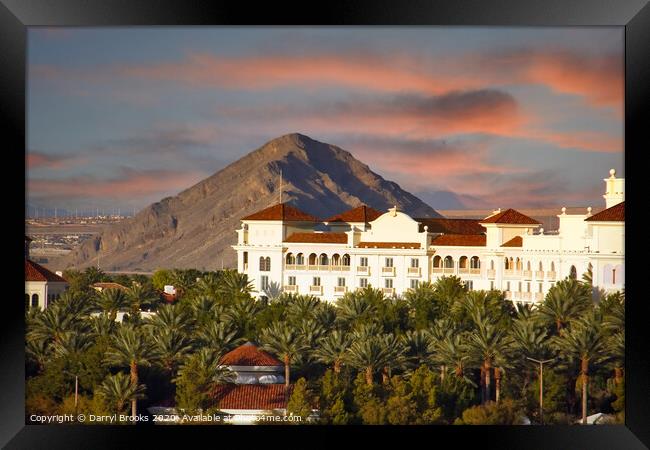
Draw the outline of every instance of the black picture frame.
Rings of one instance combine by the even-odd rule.
[[[0,370],[0,444],[9,448],[134,448],[137,439],[148,447],[176,441],[186,445],[225,445],[225,438],[235,438],[246,447],[259,444],[303,447],[307,444],[354,445],[372,446],[389,438],[406,445],[448,445],[458,449],[474,444],[483,448],[636,449],[650,446],[650,370],[646,319],[649,315],[648,298],[641,293],[643,244],[648,240],[641,232],[642,152],[649,146],[645,140],[650,94],[650,7],[647,0],[543,0],[461,0],[396,2],[381,0],[309,3],[269,2],[256,4],[198,1],[132,0],[0,0],[0,110],[6,156],[10,165],[4,172],[6,198],[12,199],[17,205],[6,210],[6,222],[12,225],[6,233],[7,263],[10,292],[4,294]],[[24,197],[13,194],[25,169],[25,160],[19,149],[25,150],[26,111],[25,107],[26,31],[29,26],[224,25],[448,25],[517,26],[625,26],[625,159],[627,216],[626,256],[628,260],[626,329],[626,426],[412,427],[245,427],[61,426],[24,425],[24,314],[19,287],[19,258],[23,253],[22,230],[25,217],[18,217],[17,211],[24,211]]]

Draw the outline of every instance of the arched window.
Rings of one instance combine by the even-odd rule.
[[[260,271],[269,271],[271,270],[271,266],[270,257],[260,257],[260,264],[259,262],[260,267]]]
[[[317,255],[314,253],[313,253],[309,255],[308,264],[311,265],[317,265]]]
[[[339,254],[333,254],[331,258],[331,262],[332,266],[339,266],[340,264],[340,258]]]
[[[296,257],[296,264],[299,265],[304,265],[304,255],[301,253],[299,253]]]
[[[465,256],[461,256],[459,260],[459,268],[463,269],[467,268],[467,266],[468,258]]]
[[[39,305],[39,295],[37,294],[33,294],[31,300],[31,307],[38,307]]]
[[[530,261],[528,261],[526,267],[528,268],[525,270],[530,271],[531,271],[531,265]]]
[[[296,264],[296,260],[295,256],[291,253],[288,253],[286,256],[286,264],[290,265],[294,265]]]
[[[342,257],[342,265],[345,266],[350,266],[351,259],[349,254],[344,254]]]
[[[473,256],[470,261],[470,268],[473,269],[480,269],[480,261],[479,257],[475,256]]]
[[[551,262],[550,269],[551,272],[554,272],[555,270],[555,266],[554,262]]]
[[[521,259],[517,257],[516,262],[516,270],[522,270],[523,264],[523,263]]]
[[[506,256],[505,261],[505,269],[508,270],[511,268],[511,262]]]
[[[447,256],[444,260],[444,267],[447,268],[453,268],[454,266],[453,258],[451,256]]]
[[[494,270],[494,260],[490,260],[490,270]]]
[[[319,265],[320,265],[324,266],[329,264],[329,260],[327,255],[323,253],[319,257]]]
[[[539,271],[543,271],[543,264],[541,260],[539,263],[539,267],[538,269]]]
[[[436,268],[441,268],[442,266],[442,260],[441,256],[437,255],[433,257],[433,267]]]
[[[571,279],[577,279],[577,271],[575,266],[573,264],[570,269],[570,273],[569,275]]]

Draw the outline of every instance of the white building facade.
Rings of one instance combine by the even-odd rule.
[[[384,213],[362,206],[322,221],[287,204],[279,204],[243,218],[236,246],[239,272],[246,273],[254,285],[258,298],[279,291],[313,295],[328,301],[334,301],[347,292],[368,286],[381,289],[386,296],[401,295],[423,282],[434,282],[441,276],[458,276],[471,290],[496,289],[504,291],[507,298],[517,302],[540,302],[554,283],[571,275],[579,277],[591,268],[594,287],[608,291],[621,290],[624,286],[624,178],[616,178],[614,169],[606,179],[605,210],[595,215],[586,207],[583,214],[567,214],[564,207],[558,216],[560,225],[558,232],[544,232],[537,221],[512,209],[497,211],[482,220],[413,218],[393,207]],[[324,226],[328,231],[315,231]]]

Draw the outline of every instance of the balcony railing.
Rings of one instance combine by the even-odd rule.
[[[470,274],[475,275],[480,275],[481,271],[481,269],[479,268],[470,268],[469,271]]]
[[[513,292],[511,291],[504,291],[505,299],[509,299],[512,300],[513,298]]]
[[[421,275],[421,271],[420,267],[409,267],[407,273],[408,276],[414,276],[418,277]]]
[[[523,300],[530,301],[532,298],[532,293],[530,292],[523,292],[522,295]]]
[[[469,268],[465,267],[460,267],[458,271],[461,274],[469,273]]]
[[[323,288],[324,287],[320,286],[311,285],[309,289],[310,294],[322,295],[323,289]]]
[[[544,294],[540,292],[536,293],[535,294],[535,300],[538,302],[540,302],[544,300]]]
[[[455,272],[455,268],[451,267],[445,267],[447,268],[443,268],[443,273],[447,274],[449,273],[453,273]]]
[[[385,276],[394,276],[395,274],[395,267],[382,267],[382,275]]]
[[[296,285],[285,285],[283,289],[285,292],[296,293],[298,292],[298,286]]]
[[[555,280],[556,276],[556,272],[554,271],[547,271],[546,275],[549,280]]]
[[[535,274],[535,278],[538,280],[542,280],[544,277],[544,271],[536,271]]]
[[[490,279],[494,279],[496,275],[496,270],[492,269],[488,269],[487,272],[487,277]]]
[[[432,269],[432,273],[443,273],[443,268],[441,267],[433,267]]]
[[[318,270],[319,265],[311,265],[311,264],[307,266],[307,269],[310,270]]]
[[[358,267],[356,269],[357,273],[369,275],[370,274],[370,270],[369,266],[356,266]]]
[[[395,288],[388,288],[384,287],[383,289],[382,287],[382,291],[384,295],[394,295],[395,291]]]
[[[532,271],[526,270],[524,270],[523,273],[523,277],[528,280],[532,279]]]
[[[335,286],[334,289],[334,294],[337,295],[343,295],[347,290],[347,286]]]
[[[285,266],[285,270],[296,270],[296,265],[294,264],[286,264]]]

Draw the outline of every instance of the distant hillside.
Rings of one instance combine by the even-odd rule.
[[[319,142],[300,134],[289,134],[273,140],[174,197],[168,197],[145,208],[134,217],[108,227],[97,237],[89,240],[76,249],[63,262],[64,266],[81,268],[98,263],[98,251],[100,266],[106,270],[153,270],[159,267],[212,269],[236,266],[236,255],[230,246],[236,242],[235,229],[239,227],[240,218],[279,202],[280,170],[283,182],[283,199],[304,211],[323,218],[365,203],[382,211],[396,204],[399,209],[415,217],[441,217],[435,210],[393,182],[384,179],[346,151],[336,146]]]

